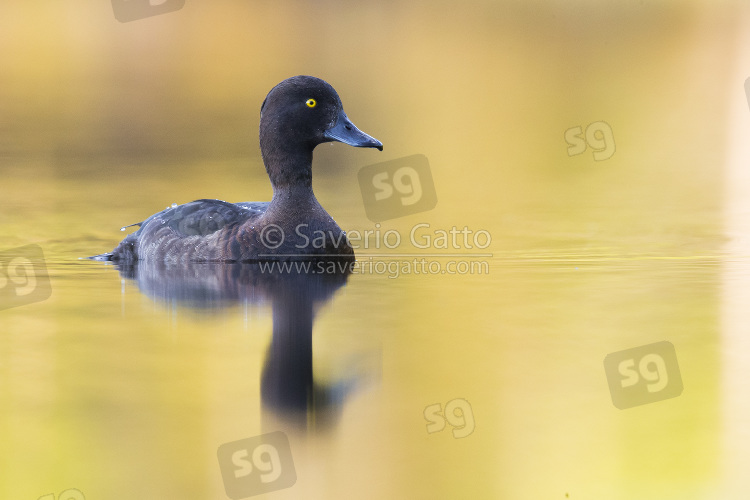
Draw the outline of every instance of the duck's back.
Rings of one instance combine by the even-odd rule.
[[[344,233],[326,211],[312,198],[313,207],[307,207],[302,203],[299,211],[287,210],[268,210],[272,202],[245,202],[233,204],[219,200],[198,200],[182,205],[175,205],[155,214],[139,224],[140,228],[125,238],[111,253],[93,257],[97,260],[109,260],[124,264],[144,261],[168,264],[184,264],[190,262],[281,260],[302,260],[342,258],[348,261],[353,260],[354,253]]]
[[[203,261],[222,261],[241,260],[241,249],[236,245],[242,225],[256,220],[263,215],[268,207],[269,202],[246,202],[233,204],[218,200],[203,199],[180,205],[175,205],[153,215],[141,223],[139,229],[124,239],[109,256],[109,260],[125,263],[131,263],[139,260],[160,261],[167,263],[175,263]]]

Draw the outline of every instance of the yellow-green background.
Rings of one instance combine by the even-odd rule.
[[[428,157],[439,200],[434,210],[382,223],[407,235],[413,224],[488,230],[492,235],[489,275],[354,276],[320,312],[314,329],[315,375],[332,383],[358,373],[368,381],[343,402],[340,419],[329,429],[289,435],[298,478],[294,487],[272,493],[267,498],[747,499],[750,398],[743,376],[744,291],[750,274],[727,221],[744,220],[728,191],[738,191],[727,163],[736,156],[736,117],[748,115],[743,86],[750,15],[741,1],[383,1],[379,2],[191,0],[178,12],[123,24],[116,21],[108,0],[4,0],[0,6],[0,250],[35,242],[45,251],[53,294],[49,300],[0,312],[0,498],[29,499],[75,487],[89,498],[226,499],[216,457],[218,445],[275,430],[262,427],[259,381],[271,330],[270,309],[264,304],[207,313],[156,303],[109,267],[77,258],[110,250],[123,235],[116,230],[175,203],[210,197],[231,201],[266,200],[272,196],[256,144],[260,104],[271,86],[296,73],[320,76],[335,86],[353,123],[384,142],[384,152],[323,145],[315,152],[314,171],[317,198],[344,229],[374,229],[365,214],[356,175],[360,167],[417,153]],[[677,398],[626,410],[612,406],[602,362],[608,353],[664,340],[676,347],[685,392]],[[477,429],[467,438],[454,439],[449,430],[427,434],[424,407],[458,398],[471,402]],[[617,149],[611,159],[595,162],[590,151],[569,158],[564,131],[602,120],[612,127]]]

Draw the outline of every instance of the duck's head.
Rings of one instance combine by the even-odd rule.
[[[282,81],[269,92],[261,107],[260,134],[260,144],[264,159],[281,152],[297,154],[307,153],[311,155],[313,149],[319,144],[327,142],[336,141],[357,147],[383,148],[381,142],[358,129],[349,119],[344,111],[340,98],[332,86],[319,78],[308,76],[296,76]]]

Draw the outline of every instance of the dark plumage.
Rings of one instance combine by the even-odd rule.
[[[357,129],[344,113],[341,101],[333,87],[321,79],[308,76],[296,76],[283,81],[270,91],[261,107],[260,142],[262,157],[273,188],[273,199],[269,202],[249,202],[233,204],[218,200],[198,200],[179,206],[175,205],[146,219],[137,231],[129,235],[110,253],[97,256],[93,259],[132,263],[138,261],[177,263],[201,261],[244,261],[309,259],[335,256],[349,260],[354,258],[354,253],[343,232],[314,196],[312,188],[312,154],[315,147],[323,142],[337,141],[358,147],[372,147],[382,150],[382,143]]]

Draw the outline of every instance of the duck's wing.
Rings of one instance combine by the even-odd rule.
[[[246,222],[260,217],[268,208],[269,202],[249,202],[234,204],[219,200],[202,199],[181,205],[173,205],[137,224],[139,229],[125,238],[112,253],[95,256],[95,260],[113,260],[125,262],[132,262],[146,258],[154,258],[160,261],[169,256],[176,257],[183,254],[194,260],[215,260],[215,253],[221,253],[224,248],[220,245],[222,238],[235,232],[236,228]],[[148,255],[140,255],[143,248]],[[201,255],[191,255],[197,252]]]
[[[264,213],[267,209],[270,202],[242,202],[234,204],[249,211],[255,214],[256,217],[258,217]]]
[[[153,215],[140,224],[140,228],[137,233],[168,227],[180,237],[195,236],[206,236],[229,226],[238,225],[258,217],[264,213],[268,206],[268,202],[229,203],[221,200],[201,199],[186,204],[173,206]]]

